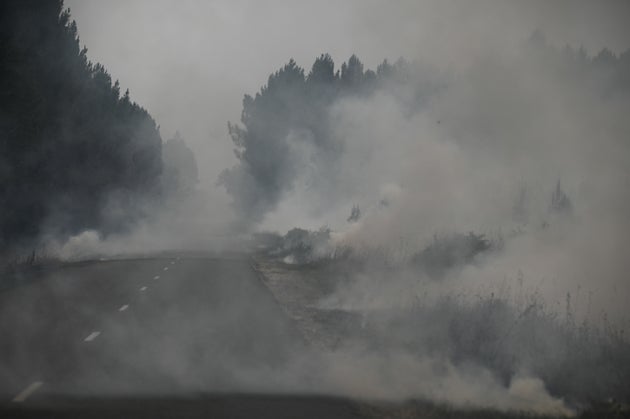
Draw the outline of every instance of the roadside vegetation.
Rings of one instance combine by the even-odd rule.
[[[596,322],[591,319],[580,319],[571,303],[572,295],[568,293],[562,310],[551,306],[540,293],[523,290],[523,277],[513,278],[509,292],[499,291],[472,296],[451,288],[435,296],[430,285],[439,286],[468,264],[482,263],[477,257],[488,257],[502,250],[503,240],[491,240],[480,234],[472,233],[435,237],[423,248],[397,264],[385,249],[357,250],[347,245],[333,246],[329,229],[314,231],[294,229],[283,235],[264,234],[266,249],[260,253],[261,257],[278,261],[288,270],[304,272],[310,278],[319,278],[324,295],[321,299],[323,309],[355,312],[358,317],[351,331],[346,330],[336,346],[343,347],[345,341],[361,341],[367,350],[383,353],[399,349],[418,357],[440,358],[463,368],[473,365],[489,371],[506,387],[516,378],[524,374],[539,378],[550,395],[562,400],[583,417],[604,417],[610,414],[627,415],[630,402],[630,345],[624,330],[604,316]],[[442,417],[524,417],[519,414],[508,414],[479,411],[461,412],[440,407],[430,407]],[[406,290],[404,299],[413,303],[396,306],[378,304],[384,293],[397,288]],[[391,417],[405,417],[407,410],[420,414],[428,405],[411,403]],[[465,282],[466,277],[458,277],[458,281]]]

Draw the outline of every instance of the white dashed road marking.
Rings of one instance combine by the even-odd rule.
[[[158,280],[160,277],[161,276],[157,275],[153,277],[154,280]]]
[[[98,331],[94,331],[96,332],[93,332],[84,339],[85,342],[90,342],[97,338],[100,334],[102,332]]]
[[[119,308],[120,313],[121,312],[127,310],[129,307],[129,305],[127,304],[125,304],[123,305]]]
[[[170,264],[173,265],[176,263],[173,261],[172,260]]]
[[[166,271],[168,270],[168,267],[164,267],[163,270]]]
[[[142,286],[140,289],[140,291],[146,291],[147,290],[147,286]]]
[[[39,381],[36,381],[32,383],[21,392],[13,398],[12,402],[22,403],[43,385],[43,382]]]

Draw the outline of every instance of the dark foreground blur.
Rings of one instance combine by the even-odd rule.
[[[153,419],[170,418],[225,418],[238,419],[242,418],[279,419],[289,418],[314,419],[326,418],[335,419],[355,418],[374,419],[380,418],[403,419],[421,418],[476,419],[559,418],[564,416],[539,416],[521,412],[503,412],[487,409],[457,409],[449,406],[420,401],[410,401],[393,403],[357,401],[343,398],[320,396],[232,394],[217,394],[184,397],[134,398],[96,398],[58,397],[40,401],[28,405],[0,404],[0,418],[34,418],[71,419],[78,418],[103,419],[116,418],[149,418]],[[592,407],[576,416],[581,419],[630,418],[630,412],[612,403]]]

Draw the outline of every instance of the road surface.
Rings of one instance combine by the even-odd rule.
[[[220,258],[173,255],[169,257],[87,262],[67,265],[42,273],[38,280],[0,292],[0,417],[304,417],[359,417],[352,401],[342,399],[289,395],[280,383],[274,396],[274,377],[281,376],[296,351],[306,350],[300,335],[259,279],[246,257]]]

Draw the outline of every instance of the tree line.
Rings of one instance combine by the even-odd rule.
[[[447,87],[449,80],[441,80],[422,73],[421,66],[401,59],[392,64],[385,60],[374,70],[367,69],[355,54],[337,68],[330,54],[323,54],[314,61],[308,73],[292,59],[268,77],[267,83],[253,96],[244,95],[240,124],[227,123],[237,160],[236,165],[222,173],[219,181],[232,197],[235,209],[250,223],[256,223],[277,205],[285,194],[292,190],[294,181],[304,168],[297,150],[305,144],[315,151],[315,165],[320,165],[326,176],[334,175],[336,158],[343,152],[343,138],[336,138],[331,125],[331,114],[335,103],[344,98],[365,98],[382,89],[400,99],[410,115],[419,110],[433,94]],[[624,100],[630,92],[630,50],[617,55],[606,49],[590,57],[583,48],[559,48],[549,45],[542,33],[536,31],[523,47],[524,58],[545,66],[544,70],[556,72],[570,83],[589,88],[596,94],[607,100]]]
[[[303,142],[312,146],[325,157],[320,160],[331,162],[342,152],[343,142],[336,138],[330,124],[330,106],[342,97],[365,97],[382,87],[409,82],[410,65],[402,59],[391,65],[386,59],[378,66],[376,71],[364,69],[364,65],[357,56],[353,55],[337,69],[330,54],[322,54],[314,62],[308,74],[292,59],[277,71],[269,76],[267,83],[255,96],[244,95],[241,124],[228,123],[228,130],[234,144],[238,164],[222,173],[219,180],[233,198],[235,207],[243,217],[255,222],[275,207],[284,193],[291,189],[293,180],[302,169],[296,161],[292,143]],[[416,96],[421,97],[419,89]]]
[[[86,48],[80,46],[76,23],[71,20],[70,11],[65,9],[62,0],[5,0],[0,3],[0,250],[19,245],[29,246],[43,234],[68,235],[86,229],[97,229],[104,233],[123,230],[143,213],[141,200],[153,199],[160,194],[159,180],[162,169],[161,149],[162,143],[158,126],[146,110],[131,100],[128,90],[121,94],[119,83],[114,82],[103,65],[89,61]]]

